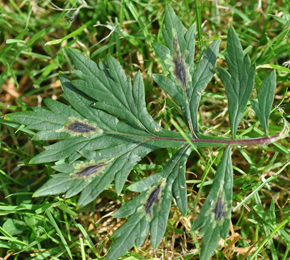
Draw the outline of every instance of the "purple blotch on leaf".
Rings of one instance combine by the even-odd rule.
[[[173,45],[175,52],[176,56],[177,57],[173,59],[173,62],[175,66],[174,71],[175,76],[177,77],[184,87],[186,84],[186,78],[187,78],[185,65],[183,59],[178,45],[177,38],[174,38],[173,41]]]
[[[215,215],[215,219],[216,221],[221,219],[224,215],[224,210],[223,212],[224,206],[224,205],[221,198],[219,197],[216,204],[214,209],[213,212]]]
[[[161,190],[161,186],[159,184],[151,193],[148,198],[145,205],[145,210],[148,215],[151,211],[153,204],[158,202],[158,196]]]
[[[96,165],[90,166],[89,166],[83,169],[79,172],[74,175],[77,177],[88,177],[97,172],[104,164],[103,162],[100,163]]]
[[[68,125],[67,129],[74,132],[81,133],[87,133],[92,132],[96,130],[96,128],[87,124],[77,121],[74,122]]]

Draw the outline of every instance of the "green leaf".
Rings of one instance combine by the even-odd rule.
[[[64,140],[56,143],[52,145],[44,147],[47,149],[31,159],[30,163],[34,164],[38,164],[43,163],[56,161],[61,159],[65,159],[78,152],[79,151],[89,143],[89,141],[99,140],[101,138],[87,139],[89,138],[79,137],[74,137],[74,142],[70,139]]]
[[[139,247],[142,244],[146,237],[149,229],[149,223],[144,215],[142,218],[141,214],[135,214],[131,216],[130,216],[124,224],[115,232],[113,236],[118,238],[115,241],[106,258],[108,260],[112,260],[116,259],[124,254],[135,244]]]
[[[266,144],[285,137],[290,127],[286,124],[282,132],[269,137],[269,118],[274,95],[276,77],[274,72],[264,79],[256,100],[250,101],[268,137],[235,140],[239,124],[253,88],[255,68],[244,54],[238,37],[233,28],[229,28],[226,58],[229,70],[219,69],[227,93],[230,122],[233,139],[223,137],[203,136],[199,131],[198,109],[202,94],[215,73],[215,67],[220,41],[214,41],[208,46],[201,46],[204,50],[200,61],[194,64],[196,25],[192,24],[186,31],[181,21],[168,4],[165,8],[165,29],[163,33],[165,44],[154,44],[153,48],[169,72],[167,76],[156,74],[152,76],[157,84],[171,96],[173,106],[184,118],[176,118],[182,128],[172,119],[172,125],[164,124],[166,128],[161,127],[164,121],[155,122],[146,107],[144,85],[140,71],[133,80],[127,77],[119,62],[111,56],[97,64],[73,49],[66,49],[76,69],[73,80],[62,73],[59,76],[67,105],[53,100],[44,100],[45,107],[25,108],[23,112],[8,114],[0,122],[32,135],[34,140],[55,140],[29,162],[34,164],[55,163],[52,168],[57,171],[42,187],[35,192],[33,196],[45,196],[63,193],[67,198],[80,194],[78,204],[83,207],[97,198],[104,190],[114,188],[117,194],[121,193],[132,169],[139,170],[154,170],[154,174],[130,185],[127,190],[139,193],[113,214],[117,218],[127,217],[126,222],[114,233],[112,246],[106,258],[110,260],[119,258],[135,245],[140,248],[150,231],[152,246],[156,249],[164,237],[173,198],[182,215],[188,214],[186,179],[186,164],[192,149],[200,156],[198,148],[216,146],[225,148],[216,172],[210,192],[202,207],[198,218],[193,226],[193,230],[201,229],[199,234],[203,237],[199,259],[209,260],[221,239],[227,237],[230,223],[233,191],[233,172],[231,160],[231,145]],[[135,166],[151,151],[168,147],[170,158],[167,163],[152,164],[148,167]],[[47,211],[49,218],[55,229],[59,233],[66,251],[72,256],[66,241],[52,216],[53,212]],[[275,225],[275,208],[272,200],[271,209],[270,224]],[[27,44],[30,45],[45,33],[45,29],[34,36]],[[4,224],[16,234],[15,227],[11,221]],[[258,205],[255,209],[261,217],[267,216]],[[41,79],[43,80],[48,69],[55,67],[56,61],[43,72]],[[281,234],[287,241],[289,236],[282,229]],[[132,4],[128,8],[137,16]],[[168,131],[172,126],[178,131]],[[72,34],[64,37],[61,41],[72,36]],[[177,233],[185,233],[178,228]],[[275,232],[275,227],[269,237]],[[199,34],[200,45],[202,40]],[[176,114],[170,112],[169,116]]]
[[[73,182],[70,179],[70,178],[69,174],[55,174],[54,176],[39,189],[34,193],[33,197],[43,196],[55,194],[65,193],[70,188],[75,186]]]
[[[228,101],[228,108],[232,135],[235,139],[236,135],[238,126],[247,103],[251,95],[254,83],[255,70],[255,66],[251,64],[249,56],[244,57],[243,50],[241,44],[235,31],[233,27],[230,27],[228,32],[227,45],[227,50],[228,54],[225,55],[228,66],[229,72],[228,72],[223,68],[219,68],[219,72],[221,76],[222,81],[225,87]]]
[[[73,81],[72,84],[79,90],[90,97],[94,97],[96,103],[92,106],[107,111],[127,121],[132,126],[138,129],[152,133],[163,131],[156,122],[155,123],[147,111],[145,101],[144,87],[142,78],[140,73],[137,73],[132,89],[131,79],[127,79],[125,74],[118,61],[111,57],[107,57],[107,63],[105,68],[97,65],[88,59],[74,51],[69,49],[68,52],[73,61],[75,66],[78,71],[78,75],[82,80]]]
[[[203,235],[201,251],[200,255],[200,259],[209,260],[217,245],[220,238],[225,239],[228,233],[230,224],[232,202],[233,184],[233,172],[231,158],[231,147],[227,147],[225,150],[222,158],[217,169],[213,183],[210,191],[205,201],[201,210],[198,218],[194,224],[191,230],[196,230],[201,228],[199,235]]]
[[[186,63],[189,65],[190,69],[189,68],[190,73],[193,73],[194,62],[195,48],[195,42],[196,28],[195,23],[188,28],[188,29],[185,35],[185,40],[187,44],[187,45],[186,49],[188,50],[188,54],[186,59]]]
[[[159,209],[155,207],[153,209],[153,213],[154,217],[151,223],[151,229],[150,227],[151,233],[151,238],[150,236],[152,246],[156,249],[159,245],[165,233],[168,219],[168,216],[172,201],[172,196],[171,187],[167,186],[162,193],[162,201]]]
[[[165,19],[164,23],[166,28],[167,29],[163,31],[163,35],[167,45],[172,53],[173,51],[173,44],[172,46],[173,38],[173,29],[175,29],[177,34],[178,41],[180,45],[181,50],[182,54],[185,51],[187,44],[184,38],[185,31],[182,23],[170,5],[166,5],[165,8]]]
[[[57,130],[62,128],[64,123],[67,118],[64,114],[58,113],[54,113],[54,112],[44,108],[35,107],[34,106],[33,111],[25,111],[16,113],[8,114],[5,118],[12,121],[16,121],[21,124],[26,124],[27,128],[40,131],[49,129],[53,130]],[[49,104],[50,103],[53,103],[55,106],[62,105],[68,108],[68,107],[62,104],[57,101],[50,100]],[[75,111],[74,116],[79,117],[80,115],[76,112]]]
[[[153,74],[152,76],[154,80],[163,90],[169,94],[172,98],[181,108],[185,106],[186,104],[182,94],[182,91],[180,86],[175,84],[174,81],[173,81],[167,77],[159,74]],[[185,110],[183,109],[182,109],[183,111]]]
[[[71,107],[56,101],[50,100],[45,101],[47,108],[33,108],[33,111],[28,111],[10,114],[5,118],[26,125],[28,129],[39,130],[33,139],[48,140],[61,139],[54,144],[46,147],[44,151],[33,158],[30,163],[37,164],[58,161],[64,163],[63,169],[68,164],[74,164],[70,171],[65,171],[49,181],[36,192],[33,196],[40,196],[65,193],[68,198],[81,192],[79,200],[80,207],[92,202],[114,179],[117,193],[120,193],[131,170],[143,157],[153,150],[164,147],[180,146],[185,143],[180,134],[163,129],[155,122],[146,110],[143,81],[139,72],[136,77],[132,87],[130,79],[127,79],[118,62],[110,56],[105,63],[97,65],[90,60],[72,50],[68,50],[77,69],[81,79],[72,81],[62,74],[60,76],[65,98],[73,106]],[[178,136],[180,140],[167,142],[173,138]],[[74,161],[82,158],[82,163]],[[117,116],[125,121],[120,121]]]
[[[165,12],[165,25],[166,29],[163,33],[167,46],[159,44],[153,45],[155,51],[161,59],[171,75],[171,79],[164,76],[155,74],[153,78],[159,86],[165,90],[177,103],[181,108],[182,114],[188,125],[194,138],[198,138],[198,109],[201,95],[215,73],[214,68],[219,48],[219,40],[213,42],[203,53],[202,59],[197,65],[194,71],[194,62],[195,36],[196,30],[195,25],[192,25],[185,35],[183,25],[179,19],[175,14],[171,7],[167,6]]]
[[[164,235],[166,229],[169,211],[170,209],[173,197],[172,194],[172,188],[173,184],[178,176],[184,174],[186,166],[187,159],[191,152],[191,148],[187,146],[184,146],[176,152],[170,160],[165,166],[163,171],[159,174],[166,180],[165,182],[166,184],[162,191],[160,207],[153,207],[153,218],[151,224],[151,242],[153,247],[156,248],[158,247]]]
[[[159,173],[152,175],[139,181],[134,183],[127,188],[130,190],[136,192],[140,192],[148,190],[151,187],[159,181],[160,181],[161,177],[161,174]]]
[[[211,257],[214,251],[217,246],[220,239],[221,235],[220,236],[223,227],[221,226],[217,226],[217,227],[210,229],[210,228],[206,231],[202,240],[202,245],[200,255],[200,260],[209,260]]]
[[[195,40],[196,28],[195,24],[191,25],[188,29],[186,33],[185,33],[183,25],[178,17],[174,12],[172,8],[169,5],[165,7],[165,21],[164,23],[166,28],[163,32],[164,37],[167,47],[159,43],[155,43],[152,45],[155,51],[161,59],[168,70],[170,70],[170,66],[165,62],[168,58],[168,56],[172,56],[173,50],[173,30],[176,30],[178,40],[182,53],[188,52],[186,59],[186,63],[189,65],[191,74],[193,70],[195,47]]]
[[[202,94],[204,90],[211,80],[215,72],[214,67],[216,62],[217,56],[219,49],[220,41],[216,40],[209,46],[207,50],[204,51],[201,61],[197,65],[192,77],[192,82],[188,93],[188,97],[190,109],[190,116],[192,121],[193,127],[195,132],[198,133],[198,111],[200,99]]]
[[[141,246],[149,231],[149,226],[151,231],[151,242],[153,247],[157,248],[163,237],[166,229],[169,212],[173,198],[172,193],[172,188],[173,184],[179,175],[184,175],[187,159],[191,152],[191,148],[187,145],[179,149],[172,157],[161,172],[148,177],[138,182],[131,185],[130,189],[136,191],[142,191],[142,193],[131,200],[114,213],[114,217],[123,217],[131,215],[124,224],[114,233],[113,237],[118,237],[114,243],[108,255],[107,259],[116,259],[127,251],[135,243],[137,247]]]
[[[275,71],[272,71],[264,80],[261,86],[260,90],[258,94],[258,100],[251,100],[251,103],[254,110],[261,124],[265,131],[267,137],[269,134],[269,119],[272,105],[274,100],[274,96],[276,85],[276,75]]]
[[[10,218],[9,218],[2,224],[3,229],[6,232],[11,236],[19,235],[20,234],[27,230],[29,233],[29,228],[25,222],[23,221]]]
[[[124,217],[129,216],[136,212],[137,209],[142,205],[141,200],[143,200],[143,198],[145,198],[146,193],[144,192],[135,197],[129,201],[114,213],[113,216],[116,218],[120,218]]]
[[[173,194],[177,205],[181,213],[185,216],[187,213],[187,191],[185,171],[185,166],[183,169],[183,172],[180,172],[173,184]]]
[[[134,165],[136,165],[140,159],[146,155],[152,149],[137,145],[136,147],[131,147],[121,155],[112,161],[109,167],[107,167],[105,171],[99,176],[92,181],[83,191],[80,197],[79,202],[80,205],[85,205],[94,200],[103,190],[106,187],[112,182],[115,176],[115,186],[118,193],[120,193],[126,180],[128,175],[132,169]],[[112,152],[114,149],[112,147]]]

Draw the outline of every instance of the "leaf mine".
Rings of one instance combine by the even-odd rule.
[[[222,199],[223,198],[219,197],[215,206],[215,207],[212,212],[215,214],[215,219],[216,221],[220,220],[223,216],[224,218],[224,206],[225,206],[222,201]]]
[[[176,56],[173,60],[174,65],[175,65],[174,69],[174,73],[175,75],[179,80],[184,87],[186,85],[186,81],[187,75],[185,66],[180,50],[176,36],[173,40],[173,46],[175,53]]]
[[[75,174],[75,177],[88,177],[99,171],[104,164],[105,163],[99,163],[99,164],[91,166],[89,166],[83,169],[79,172]]]
[[[159,202],[159,199],[158,199],[161,189],[161,185],[158,185],[150,194],[144,206],[145,208],[145,212],[148,214],[150,214],[152,209],[153,205],[154,204]]]
[[[229,214],[230,212],[228,208],[228,204],[227,201],[224,200],[223,191],[219,191],[216,197],[218,198],[216,199],[211,200],[210,207],[205,216],[211,216],[210,219],[210,220],[215,228],[216,225],[220,226],[224,224],[225,219],[229,217]]]
[[[164,62],[171,66],[170,71],[176,78],[181,84],[183,88],[186,88],[187,82],[191,80],[189,80],[190,75],[189,72],[189,68],[185,61],[187,55],[182,55],[178,41],[177,36],[176,30],[174,28],[173,31],[173,53],[172,57],[168,55],[168,59]]]
[[[93,127],[89,125],[82,123],[78,121],[76,121],[67,126],[68,130],[75,132],[82,133],[88,133],[96,130],[95,127]]]
[[[59,132],[66,132],[73,136],[77,136],[81,135],[86,136],[94,134],[101,134],[104,132],[94,124],[90,123],[90,125],[87,121],[87,119],[81,120],[73,117],[69,117],[70,121],[69,121],[65,123],[63,128],[56,131]]]
[[[79,178],[86,179],[97,176],[98,176],[105,171],[104,170],[112,160],[109,160],[105,161],[101,161],[96,163],[93,161],[92,161],[88,163],[82,163],[76,164],[74,165],[75,171],[75,172],[70,175],[74,178]]]
[[[138,210],[140,212],[144,212],[141,214],[145,214],[148,221],[151,221],[153,217],[152,212],[153,214],[153,206],[157,204],[160,204],[161,200],[161,194],[163,189],[165,185],[165,179],[163,178],[161,178],[158,183],[158,185],[148,191],[146,197],[144,197],[141,201],[142,205],[143,204]]]

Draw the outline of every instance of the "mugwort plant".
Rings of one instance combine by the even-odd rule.
[[[227,38],[226,68],[218,67],[218,71],[226,92],[231,135],[227,137],[207,136],[200,131],[198,113],[200,101],[204,91],[216,72],[215,66],[219,50],[220,39],[213,41],[204,52],[200,61],[195,64],[194,59],[196,29],[194,24],[185,31],[184,26],[171,8],[167,6],[165,12],[165,29],[163,33],[165,44],[156,43],[152,46],[168,71],[169,75],[154,74],[153,79],[172,99],[180,108],[180,113],[189,130],[173,131],[167,130],[154,121],[146,109],[144,87],[141,72],[137,73],[133,83],[125,74],[117,60],[109,56],[105,61],[101,61],[97,64],[72,49],[66,49],[76,69],[76,77],[72,80],[62,73],[59,75],[64,92],[63,96],[71,106],[49,99],[44,101],[46,108],[34,107],[32,111],[17,112],[6,115],[4,119],[16,122],[36,132],[32,140],[57,140],[54,144],[45,147],[45,150],[33,158],[30,163],[34,164],[55,163],[53,168],[58,172],[39,189],[35,192],[34,197],[64,193],[67,199],[80,193],[78,204],[84,206],[95,200],[100,193],[114,181],[116,193],[120,194],[130,172],[144,156],[157,149],[173,147],[178,149],[161,171],[132,184],[128,189],[139,194],[114,213],[115,218],[127,218],[126,222],[114,233],[112,245],[106,259],[111,260],[116,259],[124,254],[134,245],[140,247],[149,233],[153,248],[157,248],[165,233],[172,201],[176,203],[180,212],[186,217],[189,213],[187,201],[186,164],[191,152],[208,147],[220,147],[222,155],[209,193],[192,227],[192,232],[200,230],[198,235],[203,236],[199,259],[209,259],[218,245],[220,238],[226,239],[229,231],[232,208],[233,186],[233,170],[231,158],[232,146],[266,145],[286,137],[289,131],[287,121],[281,131],[273,135],[269,135],[269,122],[276,84],[276,75],[273,70],[263,81],[256,98],[249,101],[252,94],[255,80],[255,67],[251,62],[249,57],[244,55],[241,44],[233,27],[229,28]],[[239,136],[238,128],[247,105],[251,105],[266,135],[246,139]]]

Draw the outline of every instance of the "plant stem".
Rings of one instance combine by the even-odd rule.
[[[221,146],[222,145],[226,146],[231,145],[239,145],[243,146],[260,145],[269,144],[277,141],[278,140],[285,138],[285,134],[283,130],[278,133],[267,137],[263,137],[244,139],[196,139],[194,138],[189,140],[193,143],[218,144],[217,145]],[[116,132],[108,132],[107,134],[123,136],[133,137],[151,140],[163,140],[172,141],[183,142],[187,142],[187,140],[183,138],[160,137],[158,136],[143,136],[128,134]]]

